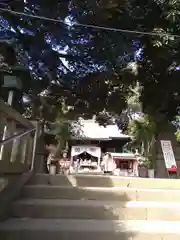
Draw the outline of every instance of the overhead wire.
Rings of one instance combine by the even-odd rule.
[[[27,17],[31,18],[36,19],[53,22],[56,23],[63,24],[69,26],[76,26],[94,29],[117,32],[133,34],[147,35],[152,36],[166,36],[180,38],[180,35],[175,35],[175,34],[151,32],[144,31],[132,30],[117,28],[108,27],[91,24],[86,24],[75,22],[72,23],[72,25],[70,25],[61,19],[56,19],[43,16],[40,16],[27,13],[21,12],[16,11],[4,8],[0,8],[1,13],[2,12],[6,12],[14,15]]]
[[[13,15],[35,19],[51,22],[52,22],[65,25],[71,27],[75,27],[73,26],[100,30],[116,32],[121,33],[136,34],[140,35],[153,36],[157,36],[161,37],[165,36],[169,37],[180,38],[180,35],[158,32],[154,32],[142,31],[125,29],[109,27],[102,26],[91,24],[85,24],[76,22],[72,22],[72,24],[71,25],[61,19],[56,19],[43,16],[40,16],[22,12],[16,11],[10,9],[4,8],[0,8],[0,12],[5,12]],[[73,94],[77,95],[79,93],[73,92]],[[71,90],[67,88],[65,89],[72,91],[72,88]],[[1,2],[0,4],[2,5]]]

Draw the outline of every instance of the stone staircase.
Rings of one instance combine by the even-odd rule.
[[[82,239],[87,240],[93,239],[98,240],[180,240],[180,180],[151,179],[125,178],[101,176],[51,176],[43,174],[38,174],[25,185],[22,190],[21,198],[12,204],[10,218],[0,224],[0,239],[5,240],[18,240],[22,239],[27,240],[35,240],[41,238],[45,240],[78,240]]]

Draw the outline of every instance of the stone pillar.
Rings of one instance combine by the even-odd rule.
[[[34,168],[35,172],[42,173],[44,173],[44,160],[45,162],[44,153],[45,146],[44,141],[44,134],[42,133],[40,123],[39,123],[36,121],[30,121],[34,124],[33,125],[37,127],[38,125],[38,135],[36,149],[36,153],[35,157]]]

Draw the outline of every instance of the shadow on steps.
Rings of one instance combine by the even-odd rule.
[[[43,213],[44,209],[41,204],[35,211],[33,204],[28,207],[30,209],[24,208],[25,217],[13,220],[8,220],[1,224],[0,229],[0,235],[3,240],[15,240],[20,239],[29,240],[42,238],[45,240],[72,240],[76,239],[78,240],[82,239],[87,240],[132,240],[137,235],[134,233],[125,231],[126,227],[123,223],[119,224],[114,220],[119,220],[123,221],[125,217],[123,213],[117,215],[113,208],[97,207],[90,206],[84,210],[84,213],[75,211],[73,214],[67,207],[63,214],[58,210],[58,206],[52,206],[51,210],[46,215]],[[31,189],[25,188],[22,192],[22,197],[26,197],[40,199],[56,199],[78,200],[85,201],[89,200],[129,202],[130,200],[125,193],[120,195],[115,192],[104,192],[97,189],[92,190],[80,188],[77,187],[85,186],[92,187],[101,185],[103,187],[113,187],[112,179],[107,177],[98,179],[97,175],[90,178],[82,178],[78,176],[74,177],[76,181],[76,185],[75,187],[68,177],[64,176],[61,185],[68,187],[63,190],[57,188],[57,177],[49,176],[42,177],[33,184],[40,184],[41,188],[34,189],[34,194]],[[44,185],[42,188],[42,181],[44,181]],[[29,183],[33,183],[33,178]],[[17,215],[15,215],[10,217],[18,217]],[[61,216],[61,220],[57,217]]]

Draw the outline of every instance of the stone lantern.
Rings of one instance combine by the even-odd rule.
[[[21,91],[22,87],[22,84],[21,79],[15,76],[8,74],[4,74],[3,78],[3,82],[4,82],[2,86],[2,88],[6,89],[8,93],[8,99],[7,101],[9,105],[12,105],[13,100],[15,93]]]

